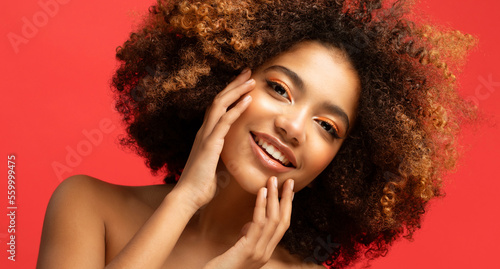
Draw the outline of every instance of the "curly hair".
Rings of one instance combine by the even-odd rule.
[[[458,72],[468,51],[476,42],[472,36],[409,19],[412,4],[407,1],[357,0],[281,0],[277,1],[255,0],[175,1],[159,0],[150,9],[144,22],[117,51],[116,57],[121,63],[113,78],[117,109],[121,114],[128,133],[119,141],[143,157],[153,174],[165,173],[165,183],[175,183],[183,169],[196,133],[202,122],[206,108],[231,79],[245,67],[255,68],[302,41],[312,40],[341,49],[357,71],[361,84],[361,93],[355,126],[332,162],[314,181],[311,187],[301,190],[295,197],[290,227],[280,242],[289,252],[303,259],[334,268],[346,267],[364,256],[369,260],[385,254],[392,243],[401,236],[410,239],[419,227],[429,199],[443,195],[441,178],[456,165],[458,154],[455,138],[462,123],[475,119],[475,108],[457,94],[454,72]],[[323,256],[319,251],[326,239],[328,246],[323,246]]]

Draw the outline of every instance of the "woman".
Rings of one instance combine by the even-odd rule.
[[[45,219],[38,263],[38,268],[94,268],[299,268],[344,267],[364,257],[370,259],[383,255],[392,242],[402,236],[411,238],[430,199],[441,195],[440,177],[456,163],[456,146],[453,140],[461,121],[474,118],[474,111],[456,93],[452,71],[474,40],[456,31],[444,31],[408,20],[405,0],[389,5],[383,1],[235,1],[179,2],[157,1],[143,26],[116,52],[121,64],[114,77],[118,109],[127,125],[128,137],[121,141],[145,158],[152,171],[166,173],[165,185],[134,187],[112,185],[84,175],[73,176],[62,183],[51,198]]]

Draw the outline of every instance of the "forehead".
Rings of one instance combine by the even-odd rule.
[[[351,122],[355,118],[357,107],[357,102],[359,98],[360,84],[357,73],[341,50],[333,47],[327,47],[317,42],[313,42],[309,41],[300,43],[264,64],[260,70],[265,70],[270,67],[276,65],[283,66],[294,72],[300,77],[304,84],[305,89],[308,94],[316,99],[329,102],[342,108],[348,115]]]

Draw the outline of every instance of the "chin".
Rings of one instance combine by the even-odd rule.
[[[261,185],[251,183],[246,180],[242,181],[242,180],[235,179],[237,183],[241,186],[242,189],[249,193],[253,195],[257,195],[259,189],[265,186],[265,184],[261,184]]]
[[[238,183],[243,190],[256,196],[259,190],[259,189],[266,186],[268,178],[267,176],[262,174],[262,172],[252,167],[242,165],[235,161],[225,161],[222,157],[222,160],[226,168],[229,173],[234,179],[236,183]]]

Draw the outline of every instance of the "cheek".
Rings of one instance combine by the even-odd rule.
[[[305,164],[307,172],[315,176],[314,178],[320,174],[330,163],[333,159],[337,152],[340,145],[332,145],[325,142],[315,143],[307,147],[306,157],[307,163]],[[316,138],[316,142],[317,141],[323,138]]]
[[[225,161],[235,162],[239,156],[248,154],[250,149],[248,146],[249,133],[248,128],[246,128],[245,122],[242,117],[235,122],[231,126],[228,132],[224,138],[224,145],[221,154],[221,158]]]
[[[263,119],[265,113],[262,113],[262,109],[259,108],[259,104],[255,104],[254,99],[247,108],[230,127],[224,139],[224,145],[221,154],[221,159],[234,177],[244,172],[244,167],[240,164],[245,162],[250,155],[253,154],[250,145],[250,131],[254,130],[259,123],[262,123]]]
[[[273,121],[275,116],[281,108],[275,103],[273,103],[273,99],[262,90],[258,90],[256,89],[249,93],[252,97],[252,101],[250,104],[236,120],[231,126],[225,138],[225,146],[238,147],[239,153],[243,154],[250,153],[247,148],[243,147],[242,144],[247,144],[246,141],[242,141],[241,139],[246,139],[250,131],[257,131],[268,130],[274,126]]]
[[[307,161],[304,165],[304,171],[305,175],[302,180],[296,180],[295,185],[295,191],[298,191],[304,188],[312,182],[330,163],[333,159],[335,155],[339,148],[331,148],[331,144],[330,147],[326,151],[324,147],[311,147],[307,154]]]
[[[255,124],[255,122],[259,122],[269,114],[268,111],[270,106],[265,100],[262,95],[262,93],[257,93],[255,90],[241,97],[249,95],[252,97],[252,101],[239,117],[236,120],[231,126],[229,132],[233,132],[241,128],[246,126],[247,128]]]
[[[252,97],[252,101],[248,107],[243,114],[251,114],[255,117],[264,117],[268,118],[279,113],[283,111],[282,103],[275,98],[271,96],[267,90],[261,88],[257,88],[252,91],[248,94]]]

